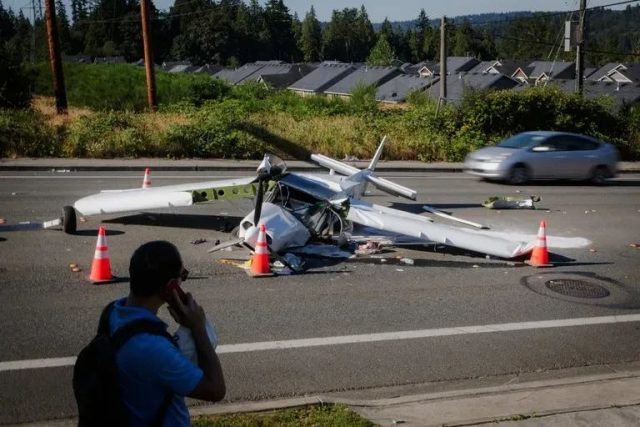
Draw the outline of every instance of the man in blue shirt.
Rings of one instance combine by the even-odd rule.
[[[129,265],[130,283],[130,295],[116,302],[109,317],[110,333],[135,320],[144,319],[155,321],[168,327],[157,315],[158,309],[167,302],[173,318],[181,325],[190,329],[196,347],[198,367],[185,357],[176,346],[165,337],[146,333],[135,335],[124,344],[117,354],[118,382],[122,399],[129,412],[130,426],[151,426],[161,419],[160,426],[190,426],[190,418],[183,396],[215,402],[223,398],[226,390],[221,365],[207,334],[205,314],[201,306],[196,303],[191,294],[181,296],[176,288],[188,275],[176,247],[167,241],[153,241],[142,245],[133,254]]]

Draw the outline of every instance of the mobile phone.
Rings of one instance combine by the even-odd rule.
[[[177,282],[178,281],[171,281],[164,289],[163,298],[167,303],[172,304],[174,300],[173,299],[173,290],[176,289],[178,296],[182,302],[186,304],[187,300],[186,299],[186,295]]]

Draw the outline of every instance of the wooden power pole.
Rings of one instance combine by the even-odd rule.
[[[144,58],[146,74],[148,106],[151,111],[155,111],[157,107],[155,79],[155,72],[153,58],[153,53],[150,32],[149,5],[149,0],[140,0],[142,27],[142,31],[144,51]]]
[[[45,6],[46,22],[50,60],[53,77],[54,90],[56,101],[56,109],[58,114],[67,114],[67,101],[62,64],[59,48],[59,43],[55,12],[55,5],[54,0],[45,0]],[[36,24],[34,21],[34,28]]]
[[[440,102],[446,102],[447,92],[447,55],[446,32],[446,16],[443,16],[441,21],[440,42]]]
[[[575,92],[582,95],[583,91],[584,60],[585,23],[586,5],[586,0],[580,0],[580,7],[578,29],[578,36],[576,52],[576,77]]]

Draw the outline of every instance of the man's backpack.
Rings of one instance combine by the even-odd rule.
[[[145,333],[163,336],[175,344],[174,339],[167,333],[163,324],[149,320],[143,319],[131,322],[117,330],[113,335],[109,334],[109,318],[115,302],[111,302],[103,311],[100,318],[97,334],[87,346],[82,349],[78,356],[74,367],[73,378],[73,388],[79,412],[79,427],[127,426],[129,422],[129,415],[120,395],[117,378],[116,353],[131,337],[141,333]],[[174,395],[168,394],[164,400],[152,424],[154,426],[161,425],[165,413]]]

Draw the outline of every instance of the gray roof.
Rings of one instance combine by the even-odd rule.
[[[220,71],[213,75],[213,78],[220,79],[224,80],[234,85],[239,83],[264,67],[266,65],[254,63],[249,63],[235,69],[224,69]]]
[[[108,56],[106,57],[95,57],[93,62],[96,63],[117,64],[126,63],[125,57],[121,56]]]
[[[473,57],[457,57],[451,56],[447,58],[447,74],[456,74],[460,72],[466,72],[470,70],[476,66],[480,61]],[[440,74],[440,67],[439,62],[435,69],[436,73]]]
[[[306,64],[295,64],[290,66],[287,72],[283,73],[269,73],[268,67],[266,67],[258,72],[258,81],[262,81],[271,87],[279,89],[284,89],[296,82],[315,69],[313,66]]]
[[[544,72],[549,78],[558,79],[562,79],[575,78],[575,63],[571,62],[555,61],[534,61],[529,64],[529,67],[533,67],[533,70],[527,75],[533,79],[538,79]]]
[[[461,101],[465,92],[470,89],[483,90],[487,89],[500,90],[508,90],[520,85],[516,80],[502,74],[487,74],[461,73],[456,76],[449,76],[447,79],[447,100],[457,103]],[[441,81],[437,81],[427,89],[427,93],[430,97],[438,99],[440,92],[440,87]]]
[[[291,74],[294,78],[289,84],[298,80],[313,70],[313,68],[304,64],[290,64],[282,62],[278,63],[274,61],[267,61],[260,63],[264,66],[254,73],[241,80],[239,83],[245,83],[251,81],[260,81],[261,76],[270,75],[286,75]]]
[[[478,74],[487,73],[500,73],[512,77],[515,72],[520,68],[520,69],[524,68],[527,64],[511,60],[493,60],[489,61],[483,61],[478,64],[467,72],[472,73],[480,73]]]
[[[349,64],[332,61],[327,61],[322,63],[314,70],[299,80],[289,86],[288,89],[297,91],[312,92],[320,93],[340,80],[349,74],[355,71],[355,67]]]
[[[375,85],[376,87],[398,75],[401,73],[399,69],[395,67],[369,66],[363,66],[343,78],[325,90],[324,93],[328,94],[347,95],[351,94],[354,88],[359,85]]]
[[[413,91],[421,91],[438,80],[440,77],[430,78],[423,78],[417,75],[410,75],[400,74],[378,87],[375,96],[376,100],[386,102],[403,102]]]
[[[598,97],[606,97],[612,99],[615,105],[619,107],[625,104],[632,104],[640,102],[640,83],[633,83],[629,84],[612,82],[596,81],[586,80],[583,85],[583,93],[586,98],[591,99]],[[575,90],[575,79],[560,79],[549,82],[549,85],[554,85],[558,87],[563,91],[573,93]]]
[[[607,77],[613,80],[620,81],[622,77],[623,81],[627,79],[633,82],[640,82],[640,64],[621,64],[621,66],[613,70],[606,74],[606,78]]]

